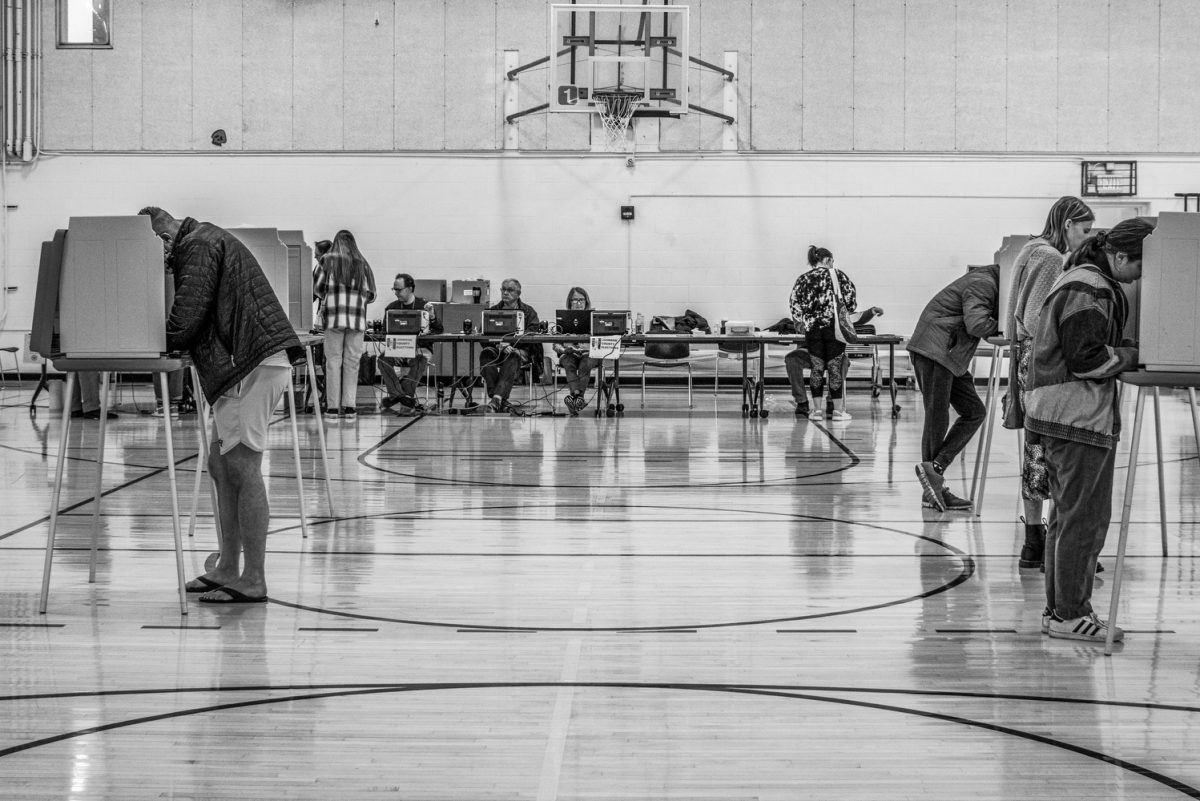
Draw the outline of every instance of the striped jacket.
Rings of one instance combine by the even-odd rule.
[[[1113,448],[1119,439],[1120,423],[1116,374],[1136,367],[1137,347],[1122,338],[1128,311],[1128,300],[1117,282],[1094,265],[1079,265],[1060,276],[1043,307],[1033,339],[1033,353],[1028,379],[1025,427],[1035,433],[1105,448]]]

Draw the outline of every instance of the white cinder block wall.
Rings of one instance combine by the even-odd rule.
[[[886,308],[881,330],[907,335],[928,298],[972,263],[988,263],[1005,234],[1038,232],[1051,201],[1078,186],[1076,158],[841,156],[645,156],[631,168],[616,156],[128,155],[71,155],[43,159],[33,171],[9,176],[10,230],[9,309],[3,344],[21,344],[30,324],[40,245],[73,216],[130,213],[149,203],[220,224],[300,228],[311,243],[345,227],[354,231],[383,289],[371,317],[381,317],[391,276],[403,270],[422,278],[488,278],[494,286],[510,275],[523,281],[525,299],[547,317],[560,307],[571,284],[586,286],[597,305],[665,315],[691,308],[711,319],[751,319],[764,326],[787,315],[787,297],[809,244],[825,245],[856,283],[863,303]],[[1182,208],[1173,192],[1200,185],[1200,159],[1155,157],[1140,160],[1138,204],[1123,200],[1096,204],[1103,218]],[[637,208],[634,222],[620,221],[618,208],[629,203]]]

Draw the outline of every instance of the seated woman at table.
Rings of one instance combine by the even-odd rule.
[[[572,343],[564,343],[553,346],[565,375],[568,388],[564,403],[572,416],[576,416],[587,404],[585,396],[591,373],[600,362],[589,357],[587,349]],[[592,308],[590,297],[584,289],[576,286],[569,290],[565,308],[572,310],[588,310]]]
[[[785,355],[784,362],[795,407],[794,413],[796,417],[807,418],[811,413],[803,370],[812,370],[812,361],[804,343],[796,343],[794,350]],[[883,315],[884,311],[881,307],[874,306],[867,309],[853,316],[855,327],[868,325],[875,317]],[[793,325],[799,334],[805,333],[793,319]]]

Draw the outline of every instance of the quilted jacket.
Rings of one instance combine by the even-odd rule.
[[[995,334],[998,328],[997,313],[999,268],[996,264],[972,268],[938,293],[925,307],[907,347],[908,351],[921,355],[943,366],[956,377],[966,374],[981,338]]]
[[[167,323],[168,346],[171,350],[188,351],[198,372],[205,397],[211,403],[244,378],[267,357],[285,349],[292,364],[304,362],[304,352],[283,308],[253,255],[237,238],[215,225],[186,217],[167,257],[174,271],[175,295]]]

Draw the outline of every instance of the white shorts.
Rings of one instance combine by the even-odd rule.
[[[223,456],[240,443],[257,452],[265,451],[270,420],[284,393],[288,390],[291,380],[291,370],[289,365],[262,363],[213,403],[214,425],[213,440]]]

